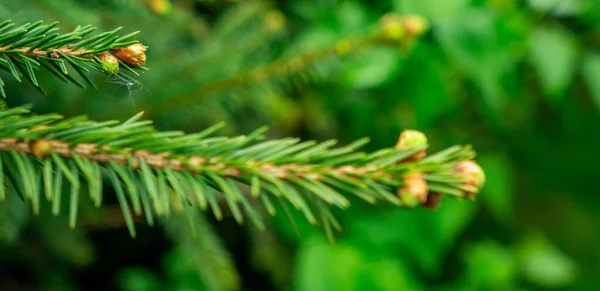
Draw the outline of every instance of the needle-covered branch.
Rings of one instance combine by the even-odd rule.
[[[25,79],[44,92],[40,87],[36,73],[41,69],[48,71],[67,83],[71,82],[83,88],[84,84],[70,74],[69,66],[90,86],[95,87],[88,75],[90,69],[104,74],[118,74],[121,68],[138,75],[135,69],[144,69],[146,47],[131,38],[137,34],[136,32],[121,36],[117,35],[121,28],[87,37],[97,29],[89,25],[78,27],[71,32],[62,34],[58,32],[58,21],[51,24],[45,24],[41,21],[17,26],[9,20],[0,23],[0,68],[10,73],[19,82]],[[0,77],[0,94],[5,98],[4,82]]]
[[[224,215],[218,200],[224,200],[238,223],[244,222],[244,212],[257,227],[264,228],[257,204],[262,204],[269,214],[274,215],[278,203],[285,213],[289,204],[301,212],[311,224],[323,226],[328,233],[339,226],[329,207],[349,208],[352,195],[369,203],[383,202],[402,207],[413,207],[417,205],[437,206],[440,195],[472,198],[483,184],[483,171],[471,160],[475,156],[470,146],[456,146],[426,157],[427,140],[421,132],[404,131],[396,147],[369,153],[358,151],[369,139],[360,139],[348,145],[334,148],[336,141],[331,140],[319,143],[291,138],[263,140],[264,128],[247,135],[229,138],[211,136],[222,125],[216,125],[194,135],[176,131],[166,132],[155,131],[150,121],[140,121],[141,113],[122,123],[116,121],[94,122],[83,116],[67,119],[55,114],[33,115],[24,107],[0,110],[0,185],[6,185],[9,192],[17,193],[23,199],[31,202],[35,214],[40,211],[41,193],[51,202],[53,214],[59,214],[64,184],[70,184],[70,225],[75,228],[80,190],[86,185],[91,199],[97,207],[101,205],[103,177],[111,181],[131,233],[135,235],[130,205],[135,215],[145,215],[149,224],[153,224],[154,215],[163,216],[183,207],[196,206],[203,210],[210,208],[218,220]],[[0,187],[0,198],[4,199],[7,195],[5,187]]]
[[[270,63],[217,80],[191,87],[194,89],[184,88],[180,89],[174,97],[158,100],[155,104],[151,104],[147,110],[151,116],[158,116],[190,106],[209,96],[230,92],[240,87],[256,84],[267,81],[275,84],[277,78],[298,74],[325,62],[328,60],[346,56],[362,51],[370,47],[381,45],[387,45],[403,47],[409,47],[423,34],[428,31],[428,22],[423,17],[412,15],[405,15],[387,14],[381,18],[378,24],[368,30],[340,40],[325,48],[303,52],[293,56],[276,60]]]

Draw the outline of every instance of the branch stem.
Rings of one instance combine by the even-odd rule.
[[[314,164],[285,163],[276,165],[272,163],[254,160],[239,160],[217,157],[203,157],[195,155],[170,157],[170,152],[153,153],[143,150],[132,151],[128,149],[111,150],[108,146],[99,147],[95,144],[81,143],[74,146],[60,140],[40,139],[33,142],[25,141],[19,141],[15,138],[0,138],[0,151],[7,152],[11,150],[42,158],[53,152],[64,158],[71,159],[74,155],[95,162],[107,164],[112,161],[118,164],[125,165],[134,170],[139,169],[142,160],[152,169],[157,170],[168,168],[175,171],[196,173],[207,172],[217,173],[223,176],[239,178],[252,175],[257,172],[281,179],[287,179],[291,177],[304,178],[321,181],[324,175],[328,175],[343,178],[351,179],[355,177],[369,178],[375,181],[383,179],[395,179],[393,175],[374,165],[360,166],[345,165],[337,167]],[[39,153],[42,146],[44,153]]]
[[[0,56],[10,56],[22,55],[30,57],[42,57],[59,58],[63,55],[73,57],[92,58],[92,54],[85,54],[91,51],[87,49],[76,49],[76,50],[69,48],[56,48],[58,49],[51,48],[44,50],[37,48],[33,50],[29,47],[23,47],[10,49],[10,46],[4,46],[0,48]]]

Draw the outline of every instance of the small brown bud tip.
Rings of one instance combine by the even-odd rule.
[[[106,72],[110,74],[114,74],[118,73],[119,69],[119,63],[117,58],[112,55],[108,53],[103,53],[99,55],[100,63],[102,67],[105,71]]]
[[[465,179],[465,184],[473,186],[480,188],[484,186],[485,180],[485,174],[480,166],[474,161],[470,160],[465,160],[467,161],[462,161],[457,164],[454,169],[454,172]]]
[[[386,40],[392,41],[396,40],[400,40],[406,33],[405,29],[402,22],[402,18],[398,15],[393,13],[389,13],[380,18],[380,23],[382,31],[382,37]]]
[[[117,48],[111,50],[115,57],[123,62],[128,65],[135,66],[140,66],[144,65],[146,61],[146,57],[145,52],[148,47],[141,44],[137,43],[125,47]]]
[[[398,195],[403,204],[410,208],[415,207],[421,204],[426,204],[429,194],[428,186],[425,180],[421,176],[421,172],[411,172],[404,177],[403,181],[405,185],[398,189]]]
[[[408,36],[415,37],[419,36],[425,33],[429,28],[429,22],[424,18],[420,16],[414,15],[407,15],[402,18],[402,24]]]
[[[404,149],[410,147],[419,147],[427,145],[428,141],[424,133],[416,130],[405,130],[400,133],[399,139],[396,145],[396,149]]]
[[[443,194],[434,192],[429,194],[427,200],[423,206],[430,209],[437,210],[440,204],[441,204],[441,200],[443,196]]]
[[[32,153],[37,157],[42,158],[46,157],[50,155],[52,151],[52,147],[50,143],[48,141],[44,140],[38,140],[33,143],[31,147]]]

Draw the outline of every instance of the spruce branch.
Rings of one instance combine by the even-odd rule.
[[[380,18],[379,24],[369,30],[358,35],[339,40],[329,47],[315,51],[309,51],[296,56],[280,59],[260,67],[219,80],[198,86],[194,86],[192,91],[186,88],[179,91],[172,97],[159,100],[152,104],[145,110],[152,117],[175,111],[179,109],[188,107],[209,96],[230,91],[236,88],[254,84],[284,76],[295,75],[327,60],[352,54],[373,46],[384,45],[407,47],[413,44],[416,39],[428,30],[428,22],[421,17],[412,15],[401,16],[394,14],[387,14]]]
[[[136,40],[131,40],[138,32],[131,33],[123,36],[118,35],[120,28],[85,38],[96,29],[90,25],[76,27],[72,32],[62,34],[58,32],[57,23],[45,24],[41,21],[17,26],[9,20],[0,23],[0,68],[10,73],[17,81],[21,82],[23,77],[45,94],[38,81],[36,72],[43,68],[67,83],[73,83],[85,89],[84,84],[72,76],[67,68],[67,64],[79,74],[85,83],[95,88],[94,84],[88,75],[90,69],[104,74],[120,74],[129,79],[133,79],[119,72],[121,68],[137,75],[136,69],[144,69],[146,47],[141,44]],[[0,77],[0,94],[5,98],[4,82]]]
[[[339,230],[339,225],[330,208],[348,209],[352,196],[373,204],[379,201],[399,207],[414,207],[420,205],[436,207],[441,195],[474,198],[484,181],[483,173],[477,164],[471,160],[475,155],[470,146],[455,146],[426,157],[427,138],[418,131],[403,131],[395,148],[386,148],[369,154],[358,150],[369,141],[363,138],[345,146],[334,148],[335,139],[319,143],[291,138],[264,140],[264,127],[247,135],[232,137],[217,137],[212,135],[223,125],[218,124],[193,135],[177,131],[157,132],[151,125],[151,121],[140,121],[141,113],[124,122],[113,121],[97,122],[88,120],[85,116],[66,119],[57,114],[33,115],[25,106],[0,110],[0,186],[0,200],[7,196],[6,189],[32,204],[34,215],[39,213],[42,193],[52,204],[52,213],[60,214],[61,199],[69,199],[70,226],[75,228],[81,189],[86,185],[92,202],[98,207],[102,204],[103,177],[107,177],[113,186],[131,235],[135,236],[133,215],[144,215],[151,226],[156,216],[162,217],[189,207],[197,207],[203,210],[211,209],[215,217],[221,220],[223,211],[217,200],[224,199],[237,223],[242,223],[246,216],[260,229],[264,228],[260,210],[255,204],[261,204],[272,216],[277,210],[277,202],[286,214],[289,205],[302,212],[310,224],[322,226],[330,236],[334,228]],[[63,197],[63,187],[70,184],[69,197]],[[249,194],[244,194],[243,183],[249,186]]]

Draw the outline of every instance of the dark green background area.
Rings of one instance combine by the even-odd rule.
[[[238,226],[230,217],[219,223],[206,216],[233,257],[243,290],[598,290],[597,277],[600,273],[600,178],[600,0],[515,0],[247,1],[228,3],[177,0],[163,14],[149,8],[147,0],[46,0],[18,1],[0,0],[0,18],[16,21],[59,20],[64,30],[88,23],[107,30],[122,25],[126,32],[140,30],[139,40],[149,46],[147,67],[151,69],[140,77],[141,86],[98,75],[94,77],[99,89],[81,90],[40,72],[40,82],[49,93],[44,97],[28,84],[19,84],[3,72],[10,106],[32,103],[34,113],[57,112],[69,116],[84,114],[99,120],[114,118],[122,120],[145,108],[160,129],[197,131],[222,120],[229,124],[222,134],[234,135],[246,133],[262,125],[270,125],[269,137],[295,136],[320,140],[336,138],[343,144],[364,136],[372,137],[368,150],[392,146],[404,128],[418,129],[428,134],[431,152],[456,144],[472,144],[478,153],[477,160],[486,172],[487,183],[475,202],[444,199],[438,211],[393,209],[354,202],[351,210],[337,213],[345,229],[330,246],[319,229],[311,227],[298,215],[299,238],[281,213],[270,220],[269,231],[261,233],[250,225]],[[138,226],[138,237],[131,240],[125,227],[113,227],[101,221],[120,219],[120,212],[109,213],[87,208],[76,231],[70,231],[65,217],[51,217],[47,208],[39,218],[31,216],[29,207],[16,198],[0,204],[0,290],[206,290],[206,275],[200,277],[187,249],[178,247],[161,227]],[[163,115],[153,115],[153,102],[173,98],[193,98],[204,85],[274,60],[331,45],[342,38],[372,26],[387,12],[419,14],[430,20],[431,30],[410,48],[379,46],[361,50],[346,58],[324,61],[301,73],[219,92]],[[276,9],[284,15],[285,27],[273,33],[263,19]],[[218,281],[232,274],[232,270],[212,273]],[[107,207],[116,205],[115,199],[107,198]]]

